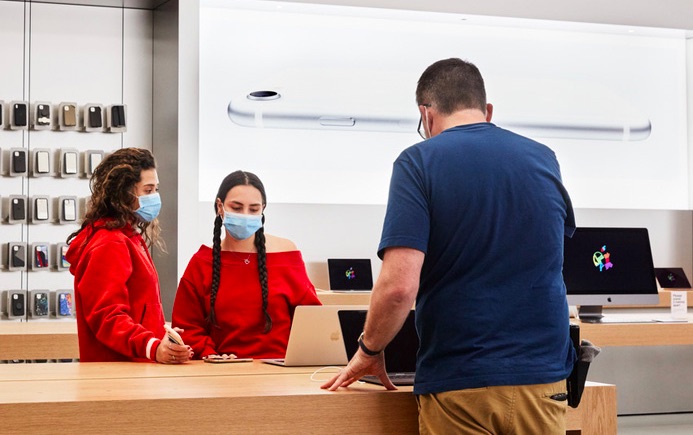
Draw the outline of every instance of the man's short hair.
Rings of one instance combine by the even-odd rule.
[[[463,109],[478,109],[486,113],[486,93],[483,79],[477,67],[471,63],[458,58],[452,58],[438,61],[429,66],[423,73],[419,79],[416,91],[417,105],[433,105],[441,114],[448,115]]]

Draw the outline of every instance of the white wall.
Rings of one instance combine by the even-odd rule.
[[[375,254],[381,230],[384,207],[376,205],[342,205],[282,204],[272,203],[271,194],[267,211],[267,231],[293,239],[302,251],[308,266],[310,276],[318,287],[327,287],[325,262],[328,257],[364,256],[373,260],[375,274],[379,273],[380,263]],[[579,9],[559,3],[567,8],[558,8],[555,3],[537,0],[523,3],[522,7],[502,2],[486,2],[482,5],[474,2],[435,2],[423,4],[419,2],[368,2],[343,0],[339,1],[324,1],[319,3],[359,6],[391,7],[405,9],[521,17],[533,17],[620,24],[682,26],[682,22],[676,19],[666,21],[677,13],[693,12],[693,7],[683,2],[672,4],[672,10],[660,14],[660,7],[652,11],[653,1],[627,2],[629,14],[602,13],[627,7],[625,2],[594,7],[590,14],[582,4]],[[181,100],[179,119],[187,121],[179,127],[186,140],[180,151],[185,157],[179,171],[178,220],[187,224],[179,228],[176,275],[180,277],[189,259],[201,243],[209,244],[211,239],[213,190],[208,193],[209,200],[196,200],[200,177],[197,167],[199,160],[199,145],[196,125],[192,122],[199,112],[197,73],[191,60],[181,63],[181,79],[184,75],[190,79],[180,81]],[[578,224],[584,226],[644,226],[650,229],[656,266],[682,266],[689,277],[693,277],[693,256],[691,211],[586,209],[578,211]],[[197,23],[198,0],[181,3],[179,58],[184,59],[199,59]],[[228,160],[228,173],[236,169],[232,156],[219,155],[219,159]],[[266,186],[270,193],[273,187]]]

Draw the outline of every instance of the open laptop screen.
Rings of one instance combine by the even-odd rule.
[[[419,345],[419,341],[415,326],[414,317],[414,310],[411,310],[403,326],[394,338],[385,349],[385,357],[388,374],[395,373],[414,373],[416,368],[416,358]],[[349,360],[353,357],[358,348],[358,338],[363,330],[367,312],[366,310],[340,310],[338,313],[345,349]]]
[[[372,272],[370,259],[327,259],[330,289],[334,291],[368,291],[372,290],[373,284]]]

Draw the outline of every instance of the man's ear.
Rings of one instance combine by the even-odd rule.
[[[486,120],[487,122],[491,122],[492,117],[493,113],[493,105],[489,103],[487,103],[486,108]]]

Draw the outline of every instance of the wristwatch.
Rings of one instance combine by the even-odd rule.
[[[362,332],[359,337],[358,340],[358,344],[361,350],[365,353],[370,356],[375,356],[379,355],[382,351],[382,350],[378,351],[374,351],[370,349],[365,345],[363,341],[364,333]]]

